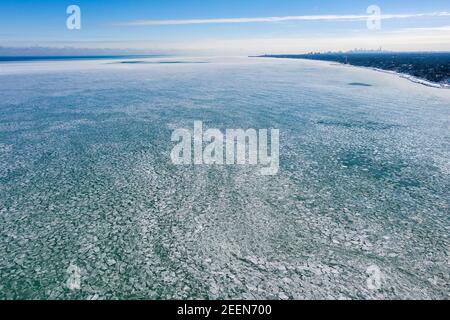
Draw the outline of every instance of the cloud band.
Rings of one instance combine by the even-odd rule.
[[[284,22],[285,21],[345,21],[366,20],[373,17],[372,15],[312,15],[310,16],[295,16],[273,17],[240,18],[229,18],[207,19],[168,20],[141,20],[125,22],[116,24],[118,26],[152,26],[175,25],[188,25],[211,24],[223,24],[246,23]],[[379,19],[402,19],[424,17],[443,17],[450,16],[450,12],[436,12],[432,13],[406,14],[392,14],[380,15]]]

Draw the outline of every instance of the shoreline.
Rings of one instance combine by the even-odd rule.
[[[370,70],[378,72],[385,73],[397,76],[397,77],[408,80],[411,82],[422,85],[428,87],[439,89],[450,89],[450,85],[441,84],[432,82],[424,79],[418,78],[414,76],[408,74],[396,72],[397,71],[387,70],[373,67],[363,66],[359,66],[350,64],[346,64],[338,62],[333,62],[338,65],[350,67],[361,68]],[[331,61],[325,60],[313,60],[315,61],[329,62]],[[301,59],[304,60],[311,60],[313,59]]]
[[[298,58],[287,58],[267,57],[263,57],[259,56],[258,58],[271,58],[275,59],[296,60],[319,61],[323,62],[327,62],[331,65],[335,65],[334,64],[342,66],[366,69],[379,72],[390,74],[410,81],[411,82],[425,86],[438,89],[450,89],[450,85],[442,84],[433,82],[423,79],[404,73],[372,67],[366,66],[361,66],[349,64],[342,63],[337,61],[321,60],[316,59]]]
[[[373,67],[363,66],[359,66],[350,64],[346,64],[338,62],[332,62],[338,65],[343,66],[366,69],[378,72],[385,73],[397,76],[397,77],[408,80],[411,82],[425,86],[438,89],[450,89],[450,85],[441,84],[432,82],[424,79],[418,78],[408,74],[396,72],[396,71],[382,69]],[[331,61],[325,60],[313,60],[315,61],[329,62]],[[313,59],[301,59],[304,60],[311,60]]]
[[[348,65],[354,67],[359,67],[369,69],[375,71],[389,74],[394,75],[399,77],[410,81],[411,82],[423,85],[429,87],[440,89],[450,89],[450,85],[448,85],[436,83],[410,75],[409,74],[401,73],[394,71],[371,67],[360,66]],[[341,64],[344,65],[346,64]]]

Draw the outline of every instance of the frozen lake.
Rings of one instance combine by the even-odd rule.
[[[177,299],[186,298],[299,299],[450,298],[450,207],[450,91],[422,86],[389,74],[315,61],[244,58],[171,58],[139,59],[138,63],[126,63],[122,60],[9,62],[0,64],[0,298],[39,299]],[[197,120],[212,128],[276,128],[281,131],[280,168],[277,176],[261,176],[256,166],[175,166],[170,162],[171,134],[176,128],[191,128]],[[380,272],[380,286],[376,290],[367,285],[374,268]],[[74,269],[79,275],[79,288],[67,288],[67,281]]]

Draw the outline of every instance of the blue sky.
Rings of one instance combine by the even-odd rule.
[[[425,1],[414,0],[410,1],[348,0],[337,1],[267,0],[230,0],[222,1],[208,0],[84,0],[80,1],[44,0],[1,0],[0,5],[0,47],[29,47],[33,46],[58,47],[133,49],[154,52],[190,52],[236,53],[295,52],[335,50],[346,50],[354,48],[374,49],[380,47],[390,50],[450,50],[450,14],[442,14],[450,11],[450,2],[441,0]],[[367,15],[366,8],[375,3],[387,18],[382,20],[380,30],[368,30],[365,19],[357,17]],[[66,8],[70,5],[78,5],[81,10],[81,30],[68,30],[66,26]],[[293,17],[297,18],[271,22],[268,17]],[[214,19],[226,19],[221,22]]]

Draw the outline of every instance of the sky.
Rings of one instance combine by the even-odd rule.
[[[55,48],[64,48],[67,53],[73,48],[86,51],[105,49],[118,52],[122,50],[159,54],[236,54],[299,53],[314,51],[335,51],[359,48],[371,50],[378,49],[397,51],[450,51],[450,1],[446,0],[398,0],[344,0],[338,1],[310,0],[136,0],[0,0],[0,54],[5,51],[5,47],[15,47],[14,55],[36,53],[54,52]],[[80,7],[80,29],[68,29],[66,22],[71,15],[65,12],[71,4]],[[380,24],[374,23],[374,11],[366,12],[370,5],[376,5],[380,10]]]

